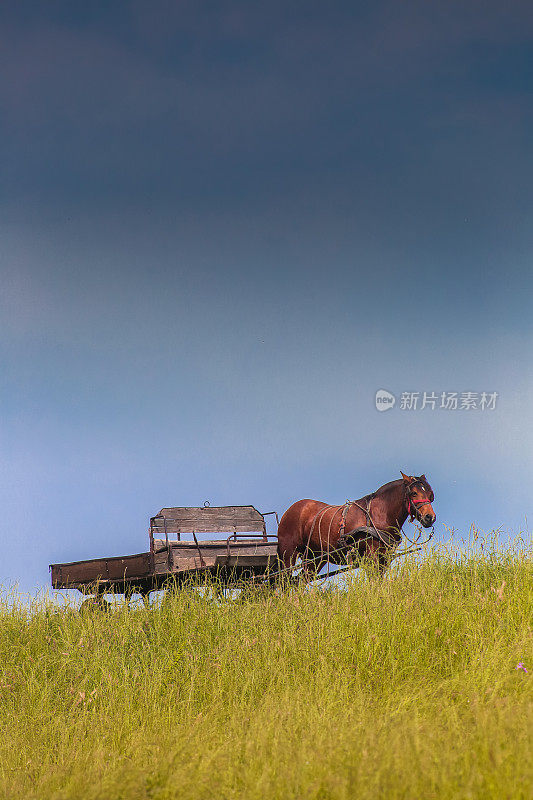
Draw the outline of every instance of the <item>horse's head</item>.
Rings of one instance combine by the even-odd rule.
[[[426,528],[432,527],[436,520],[436,515],[431,505],[434,500],[434,493],[425,476],[409,476],[401,472],[404,484],[405,492],[405,500],[407,512],[411,517],[411,519],[415,518]]]

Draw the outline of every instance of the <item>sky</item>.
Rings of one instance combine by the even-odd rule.
[[[32,592],[49,584],[49,563],[145,551],[149,517],[165,506],[254,504],[259,510],[281,512],[303,496],[343,504],[401,475],[425,473],[435,491],[436,537],[446,542],[451,528],[466,536],[472,523],[487,531],[501,527],[508,536],[530,531],[533,464],[532,290],[533,210],[533,11],[529,2],[268,2],[34,2],[6,0],[0,10],[0,416],[1,584]],[[396,395],[395,407],[379,413],[374,396],[382,388]],[[458,392],[458,409],[439,409],[441,393]],[[477,409],[461,409],[462,392],[477,393]],[[402,408],[402,394],[420,393],[417,409]],[[479,409],[481,393],[498,393],[494,408]],[[437,395],[436,408],[421,408],[424,392]]]

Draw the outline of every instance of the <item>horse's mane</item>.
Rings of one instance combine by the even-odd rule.
[[[368,493],[362,497],[358,499],[358,502],[365,502],[368,504],[371,500],[379,495],[384,494],[390,488],[394,487],[403,481],[399,480],[391,481],[378,488],[376,491]]]
[[[375,497],[376,496],[386,493],[390,489],[396,487],[403,482],[403,479],[396,479],[385,484],[379,487],[374,493]]]

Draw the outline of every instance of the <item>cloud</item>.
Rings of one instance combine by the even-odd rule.
[[[499,144],[519,145],[506,120],[512,111],[515,127],[526,125],[516,93],[511,99],[505,89],[481,87],[483,74],[476,76],[469,48],[482,44],[487,52],[478,51],[481,65],[497,57],[508,63],[506,45],[531,42],[529,27],[518,23],[527,7],[515,3],[514,14],[503,14],[497,5],[445,3],[401,5],[385,2],[371,9],[342,4],[291,9],[280,3],[262,7],[230,2],[214,9],[204,4],[131,3],[119,20],[102,10],[101,17],[61,6],[62,14],[36,12],[31,25],[14,11],[5,21],[0,98],[6,111],[4,203],[67,200],[80,207],[140,202],[219,203],[221,196],[247,202],[289,194],[302,196],[309,184],[317,191],[346,180],[345,190],[352,199],[358,182],[367,195],[375,183],[381,193],[401,167],[416,183],[426,171],[434,181],[444,180],[449,161],[463,150],[465,163],[473,141],[465,147],[464,134],[475,124],[482,139],[490,132],[503,132]],[[448,133],[451,119],[459,141],[439,172],[428,149],[441,130]]]

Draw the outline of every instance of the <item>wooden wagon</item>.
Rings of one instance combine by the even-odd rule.
[[[76,589],[85,594],[95,595],[97,599],[108,593],[141,594],[146,597],[151,591],[162,589],[170,583],[180,583],[187,579],[207,573],[215,574],[221,585],[230,585],[243,580],[252,580],[275,572],[277,568],[277,535],[267,533],[265,516],[272,514],[277,518],[276,512],[261,513],[252,506],[226,506],[222,507],[184,507],[164,508],[149,521],[149,551],[132,555],[95,559],[50,565],[52,588],[57,589]],[[207,534],[219,534],[218,538],[202,538]]]

